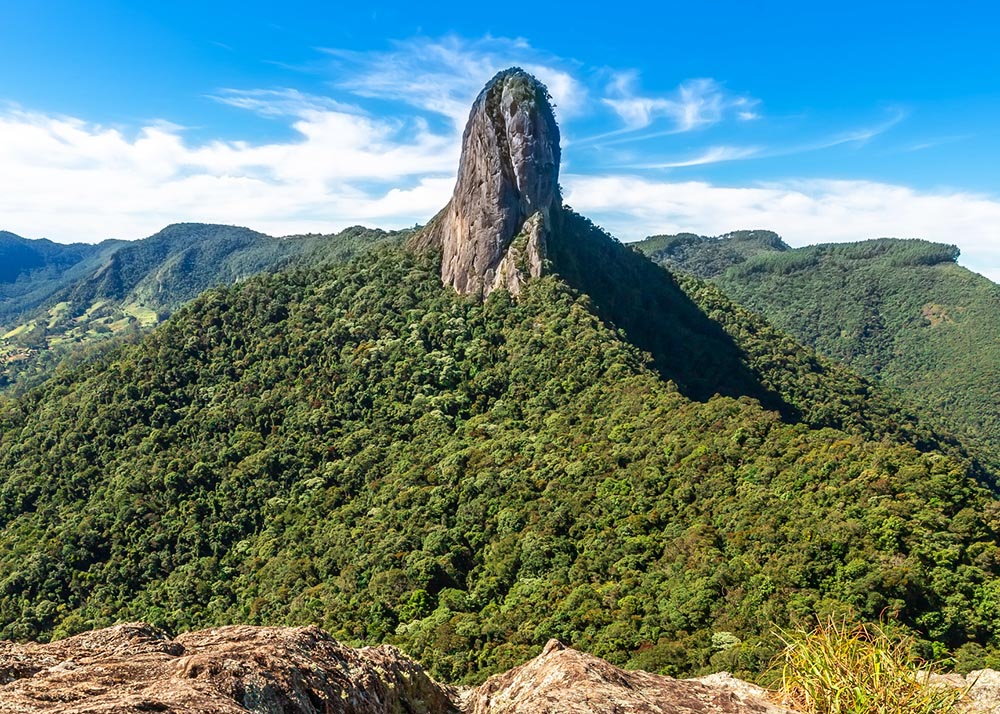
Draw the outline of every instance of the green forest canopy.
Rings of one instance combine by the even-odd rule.
[[[203,294],[139,343],[52,379],[19,399],[0,401],[0,638],[49,638],[136,617],[175,630],[225,623],[318,623],[347,643],[395,642],[447,681],[474,681],[528,659],[552,636],[620,664],[676,674],[711,668],[758,672],[774,650],[773,627],[833,612],[875,619],[888,611],[921,637],[928,651],[995,649],[1000,611],[998,508],[988,478],[962,450],[900,411],[863,380],[798,345],[703,281],[674,279],[570,213],[563,245],[553,246],[558,275],[531,281],[517,302],[501,291],[481,305],[441,287],[435,260],[385,246],[343,265],[266,275]],[[598,314],[633,326],[636,336],[602,322]],[[628,315],[630,290],[647,296]],[[624,277],[661,277],[640,287]],[[600,257],[603,277],[584,270]],[[725,396],[709,395],[709,376]]]
[[[855,243],[818,245],[792,249],[768,231],[740,231],[715,239],[688,234],[653,237],[634,246],[668,268],[710,279],[738,302],[765,316],[770,322],[805,343],[893,389],[933,421],[947,427],[996,464],[1000,464],[1000,286],[956,264],[959,252],[955,246],[916,240],[879,239]]]

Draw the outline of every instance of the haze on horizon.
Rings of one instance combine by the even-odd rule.
[[[563,135],[565,200],[625,241],[682,230],[714,235],[742,228],[769,228],[793,245],[888,236],[913,237],[958,244],[965,266],[1000,281],[1000,193],[992,167],[1000,163],[997,117],[997,10],[984,3],[942,10],[910,4],[842,4],[834,11],[776,2],[766,10],[735,3],[712,8],[641,6],[612,18],[606,10],[535,7],[530,18],[467,5],[421,7],[392,3],[346,9],[304,2],[179,4],[141,8],[107,0],[83,5],[67,1],[7,4],[0,61],[18,71],[0,73],[0,230],[63,242],[142,237],[179,221],[233,223],[276,235],[334,231],[355,223],[391,228],[426,222],[450,197],[468,105],[484,82],[498,70],[516,64],[537,75],[551,89]]]

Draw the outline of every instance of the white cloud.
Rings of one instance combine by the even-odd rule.
[[[781,155],[787,153],[798,153],[829,148],[850,143],[862,144],[888,131],[906,118],[906,112],[899,108],[893,108],[890,112],[890,116],[880,123],[841,133],[819,141],[783,150],[776,150],[770,155]]]
[[[643,96],[636,93],[637,75],[634,71],[615,74],[608,88],[609,96],[600,100],[617,113],[627,131],[636,131],[649,126],[660,118],[667,118],[673,125],[672,131],[680,133],[718,123],[729,110],[736,110],[741,119],[751,119],[757,116],[751,108],[759,102],[748,97],[733,95],[715,80],[708,78],[695,79],[682,83],[670,97]]]
[[[387,121],[317,106],[307,101],[296,109],[294,140],[255,144],[239,141],[191,144],[179,127],[161,123],[142,127],[133,138],[117,129],[90,124],[79,119],[12,110],[0,114],[0,214],[4,228],[29,237],[48,237],[60,241],[94,241],[109,237],[134,238],[153,233],[168,223],[184,220],[242,224],[278,235],[302,231],[326,231],[360,222],[398,227],[426,220],[448,200],[460,149],[452,133],[436,134],[423,121]],[[266,98],[286,102],[288,96]]]
[[[361,114],[365,113],[360,108],[338,102],[330,98],[307,94],[291,88],[275,89],[256,89],[246,90],[225,88],[208,97],[221,103],[238,108],[252,111],[262,116],[272,118],[292,116],[303,116],[311,112],[322,111],[334,111]]]
[[[623,166],[628,169],[666,169],[699,166],[729,161],[786,156],[823,150],[846,144],[863,144],[887,131],[904,119],[906,114],[897,110],[886,120],[878,124],[832,135],[812,142],[785,146],[714,146],[706,148],[703,152],[690,158],[659,161],[652,161]],[[648,138],[652,135],[646,135],[634,138]]]
[[[271,103],[294,116],[294,140],[255,144],[237,141],[189,142],[180,126],[154,122],[130,136],[118,129],[15,109],[0,112],[0,227],[31,237],[92,241],[110,237],[135,238],[150,234],[169,223],[184,220],[241,224],[276,235],[298,232],[327,232],[356,222],[396,228],[426,221],[449,200],[460,148],[452,130],[436,133],[421,120],[384,120],[327,107],[306,97],[277,93],[244,96]],[[919,192],[903,186],[863,181],[793,181],[747,187],[725,187],[702,182],[663,182],[632,176],[588,176],[563,173],[567,201],[626,240],[651,234],[687,230],[714,235],[740,228],[772,228],[794,245],[885,236],[914,237],[959,244],[964,264],[997,280],[1000,272],[1000,200],[958,191]],[[754,148],[715,147],[689,159],[671,162],[676,166],[736,159]]]
[[[710,146],[691,158],[651,161],[641,163],[625,164],[619,168],[640,170],[645,169],[666,169],[699,166],[729,161],[785,156],[823,150],[846,144],[862,144],[884,133],[903,120],[906,114],[896,109],[889,118],[878,124],[840,133],[811,142],[786,146]],[[629,141],[660,135],[655,133],[624,139]],[[617,143],[613,140],[607,144]]]
[[[754,157],[760,155],[761,149],[753,146],[745,147],[721,146],[708,147],[701,153],[690,158],[636,165],[630,168],[643,169],[660,169],[690,167],[743,159]]]
[[[961,264],[1000,282],[1000,201],[988,197],[957,191],[919,192],[907,187],[867,181],[814,180],[785,182],[747,187],[725,187],[702,182],[659,182],[631,176],[591,176],[563,175],[567,203],[591,217],[624,240],[636,240],[652,234],[688,231],[714,236],[738,229],[766,228],[778,232],[792,246],[826,242],[845,242],[880,237],[917,238],[956,244],[962,249]]]

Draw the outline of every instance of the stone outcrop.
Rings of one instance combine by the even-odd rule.
[[[545,86],[529,74],[515,67],[501,72],[488,83],[474,103],[465,131],[456,185],[451,201],[428,225],[411,239],[410,246],[419,250],[439,250],[442,257],[441,280],[463,294],[483,297],[501,287],[516,295],[527,278],[540,276],[544,266],[547,239],[558,226],[562,202],[558,183],[560,155],[559,132]]]
[[[762,714],[776,714],[789,711],[769,702],[764,690],[726,675],[717,675],[699,680],[680,680],[640,671],[624,671],[594,656],[569,649],[552,639],[540,656],[517,668],[491,678],[481,685],[471,699],[470,714],[575,714],[579,712],[598,714],[688,714],[703,713],[722,714],[739,712]]]
[[[435,682],[415,663],[390,646],[355,649],[342,646],[319,628],[230,626],[189,633],[171,639],[155,628],[139,622],[91,632],[49,644],[17,644],[0,642],[0,714],[138,714],[142,712],[217,714],[255,713],[308,714],[548,714],[591,712],[595,714],[696,714],[774,714],[785,711],[769,703],[764,691],[723,674],[699,680],[679,680],[642,672],[621,670],[599,659],[550,642],[541,655],[522,666],[488,680],[478,688],[462,690]]]
[[[1000,672],[991,669],[975,670],[964,676],[956,673],[946,674],[933,674],[928,677],[931,685],[956,688],[965,692],[961,705],[962,710],[971,714],[995,714],[1000,711]]]
[[[46,645],[0,643],[0,713],[127,714],[146,712],[233,714],[251,712],[280,712],[284,714],[400,714],[414,712],[449,714],[457,711],[455,690],[434,683],[419,666],[390,646],[356,649],[342,646],[317,627],[283,628],[232,626],[184,634],[172,640],[150,625],[135,623],[99,630]]]

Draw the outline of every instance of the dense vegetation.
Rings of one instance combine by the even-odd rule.
[[[354,227],[335,235],[305,235],[277,239],[241,227],[202,224],[174,224],[147,238],[133,242],[109,241],[98,246],[58,244],[0,236],[0,258],[15,261],[7,266],[10,280],[0,280],[0,389],[21,391],[48,377],[60,363],[78,363],[121,342],[135,341],[139,333],[159,323],[180,306],[210,287],[230,284],[259,273],[278,270],[297,263],[312,264],[345,259],[391,237],[383,231]]]
[[[656,262],[704,278],[715,277],[730,267],[741,264],[759,255],[793,250],[771,231],[757,230],[736,231],[714,239],[689,233],[652,236],[632,246]]]
[[[124,618],[144,618],[174,630],[217,623],[318,623],[349,643],[395,641],[446,680],[474,680],[522,661],[553,636],[619,663],[677,674],[706,667],[759,671],[775,650],[770,628],[820,613],[895,614],[934,654],[954,647],[979,655],[996,645],[1000,612],[1000,508],[968,458],[881,399],[866,382],[801,348],[700,280],[676,280],[570,213],[553,251],[557,276],[532,281],[517,302],[501,291],[481,305],[441,287],[435,260],[386,246],[340,267],[293,270],[206,292],[137,344],[57,377],[17,400],[0,401],[0,639],[60,636]]]
[[[733,233],[718,239],[687,235],[653,237],[635,246],[663,265],[710,279],[732,297],[807,344],[896,389],[933,420],[948,427],[995,462],[1000,464],[1000,286],[956,264],[957,247],[917,240],[884,239],[790,249],[773,234],[763,231]]]

